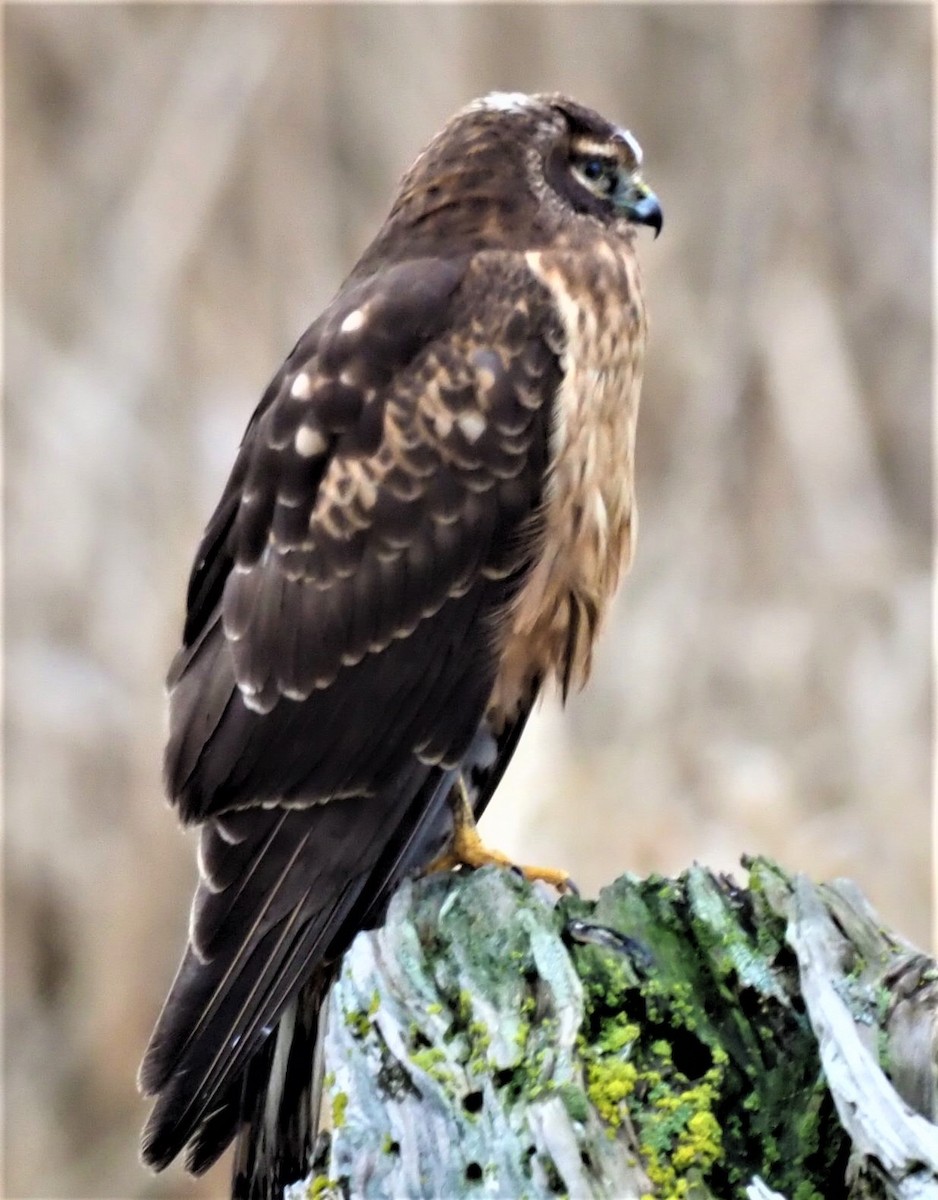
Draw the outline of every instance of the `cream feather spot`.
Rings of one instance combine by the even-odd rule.
[[[327,447],[327,441],[323,434],[318,430],[302,424],[297,430],[294,441],[295,450],[301,457],[308,458],[321,455]]]
[[[373,507],[377,501],[378,489],[376,482],[368,475],[362,474],[359,480],[358,489],[358,497],[362,507],[365,509],[369,509]],[[368,527],[364,523],[361,528]]]
[[[349,313],[344,319],[340,326],[341,333],[352,333],[362,328],[365,323],[365,313],[363,309],[359,308]]]
[[[454,422],[453,414],[448,409],[441,409],[434,413],[433,418],[433,422],[434,428],[438,436],[443,439],[447,438],[450,434],[452,430]]]
[[[273,706],[261,693],[260,687],[253,691],[247,691],[245,687],[239,684],[243,702],[246,708],[259,714],[264,715],[271,710]]]
[[[486,420],[481,413],[469,411],[471,412],[461,413],[457,418],[457,423],[466,440],[473,444],[479,440],[485,431],[486,427]]]
[[[309,375],[306,371],[301,371],[294,380],[290,390],[290,395],[295,399],[305,400],[310,398],[312,391],[312,383]]]

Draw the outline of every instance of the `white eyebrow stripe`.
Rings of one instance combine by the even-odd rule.
[[[636,169],[641,167],[643,159],[643,153],[640,145],[632,133],[628,130],[620,129],[619,132],[626,143],[629,147],[634,157],[636,165]]]
[[[616,151],[613,142],[595,139],[583,136],[576,136],[573,141],[573,148],[577,154],[592,155],[613,161],[617,161],[619,156]]]
[[[627,146],[635,162],[635,170],[641,167],[643,158],[641,146],[630,131],[617,128],[614,141],[602,140],[583,135],[575,136],[573,142],[573,147],[578,154],[593,155],[606,159],[617,159],[618,155],[615,150],[615,141],[621,141]]]

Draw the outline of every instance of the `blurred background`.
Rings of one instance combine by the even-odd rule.
[[[195,1184],[176,1169],[154,1179],[137,1166],[136,1137],[147,1108],[134,1093],[135,1068],[182,948],[194,870],[192,845],[161,800],[162,679],[180,632],[186,573],[250,412],[286,351],[327,300],[382,221],[401,172],[452,111],[486,90],[565,90],[633,129],[645,148],[647,178],[665,205],[664,236],[641,243],[652,327],[638,444],[641,526],[637,557],[602,642],[591,687],[562,713],[545,702],[485,823],[489,839],[523,860],[565,864],[588,893],[627,870],[676,872],[695,860],[737,872],[741,852],[765,853],[817,877],[853,876],[891,924],[922,945],[929,939],[930,640],[931,30],[925,5],[532,7],[25,6],[5,12],[6,622],[6,1195],[10,1197],[223,1197],[225,1168]]]

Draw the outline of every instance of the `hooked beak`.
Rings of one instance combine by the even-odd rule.
[[[658,199],[654,192],[642,181],[633,177],[623,189],[620,197],[616,197],[616,203],[631,222],[648,225],[655,230],[655,239],[660,234],[663,223],[663,213]]]

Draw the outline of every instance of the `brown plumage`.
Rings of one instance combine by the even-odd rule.
[[[458,113],[410,168],[383,228],[329,306],[297,343],[252,417],[221,501],[205,532],[190,580],[183,644],[171,668],[167,789],[185,822],[201,824],[198,884],[185,956],[141,1067],[141,1087],[157,1099],[142,1142],[145,1160],[159,1170],[186,1146],[189,1169],[201,1172],[239,1134],[234,1195],[265,1198],[305,1172],[318,1114],[314,1058],[318,1011],[335,962],[357,930],[379,919],[392,890],[405,875],[426,866],[452,836],[447,797],[461,775],[478,816],[503,773],[540,687],[552,677],[566,690],[584,683],[604,609],[630,556],[634,526],[633,446],[646,326],[634,244],[636,223],[662,224],[656,198],[639,179],[640,153],[632,136],[562,96],[495,95]]]

